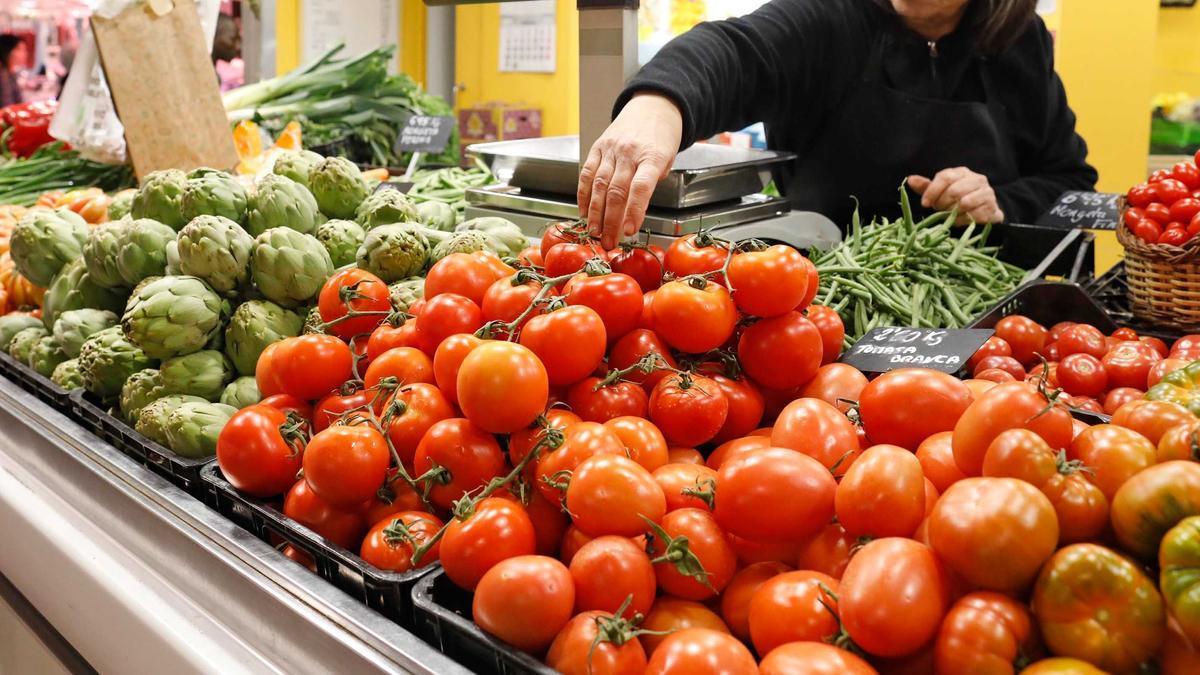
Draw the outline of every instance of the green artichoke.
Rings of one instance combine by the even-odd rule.
[[[358,167],[347,159],[339,157],[330,157],[322,160],[310,170],[308,184],[322,212],[330,218],[348,219],[354,217],[358,207],[367,198],[368,192],[366,184]]]
[[[190,458],[203,458],[215,455],[218,436],[225,425],[238,409],[228,405],[206,402],[187,402],[178,406],[167,416],[165,430],[167,441],[166,445],[177,454]]]
[[[176,169],[167,169],[153,172],[147,175],[142,182],[141,187],[133,198],[130,214],[134,219],[152,219],[166,225],[174,230],[181,228],[187,221],[181,214],[181,200],[188,177],[183,171]]]
[[[40,326],[34,326],[19,331],[13,336],[8,345],[8,354],[22,364],[27,364],[29,360],[29,356],[34,345],[49,334],[45,328]]]
[[[220,403],[240,409],[259,402],[262,397],[257,385],[256,378],[252,376],[242,376],[227,385],[220,397]]]
[[[185,403],[193,402],[200,403],[208,403],[203,398],[185,395],[168,395],[157,399],[141,409],[134,424],[136,431],[151,440],[161,445],[167,445],[168,441],[166,430],[169,415],[177,408]]]
[[[359,205],[355,213],[356,222],[368,230],[380,225],[407,222],[420,222],[419,214],[415,205],[410,199],[397,190],[387,189],[374,192]]]
[[[306,304],[316,296],[327,279],[333,274],[334,268],[329,253],[314,236],[301,233],[289,228],[272,228],[256,237],[251,257],[250,270],[253,281],[265,298],[285,307],[294,307]]]
[[[119,319],[115,313],[107,310],[85,308],[62,312],[53,323],[52,333],[59,345],[69,358],[77,358],[84,341],[93,334],[116,325]]]
[[[320,314],[318,307],[314,307],[309,310],[305,316],[304,322],[302,330],[303,334],[325,334],[324,325],[324,321]]]
[[[173,239],[166,244],[164,252],[166,264],[165,269],[165,275],[172,276],[177,276],[182,274],[180,267],[180,260],[178,250],[178,244],[177,240]]]
[[[457,252],[470,253],[481,251],[490,251],[499,255],[507,249],[499,244],[496,239],[486,232],[475,230],[458,232],[434,246],[430,255],[430,264],[433,264],[450,255]]]
[[[93,282],[83,260],[79,259],[67,265],[51,284],[43,299],[42,318],[46,328],[52,328],[59,315],[70,310],[90,308],[112,311],[119,314],[123,310],[128,294],[127,290],[122,288],[104,288]]]
[[[7,351],[10,343],[15,335],[19,332],[27,328],[38,327],[45,327],[40,319],[34,317],[23,315],[6,315],[0,317],[0,350]]]
[[[107,211],[108,220],[111,221],[121,220],[131,213],[133,200],[136,194],[137,190],[124,190],[114,195],[109,205]]]
[[[94,284],[108,288],[120,287],[126,285],[120,273],[118,264],[121,238],[128,227],[127,221],[114,221],[99,225],[91,230],[83,246],[83,258],[89,275]]]
[[[395,282],[389,285],[389,294],[392,306],[397,311],[406,311],[414,303],[424,297],[424,277],[416,276]]]
[[[462,222],[455,228],[455,232],[478,231],[487,233],[497,244],[499,248],[491,250],[501,257],[517,257],[522,250],[531,244],[529,240],[515,223],[503,218],[495,217],[481,217]]]
[[[225,352],[241,375],[253,375],[259,355],[269,344],[285,338],[299,335],[303,327],[303,320],[299,314],[283,308],[272,302],[264,300],[252,300],[239,305],[232,315],[225,334]]]
[[[162,376],[158,369],[148,368],[133,373],[124,383],[121,389],[119,399],[119,408],[125,420],[131,424],[136,423],[141,410],[151,403],[167,395]]]
[[[121,322],[126,335],[152,358],[163,359],[194,352],[204,348],[221,329],[229,306],[202,280],[191,276],[167,276],[143,283],[129,299]]]
[[[425,201],[416,206],[417,214],[419,222],[428,227],[442,231],[452,231],[458,221],[458,215],[456,210],[447,203],[436,201]]]
[[[225,387],[236,375],[231,364],[222,352],[215,350],[205,350],[164,360],[160,369],[166,393],[194,395],[210,401],[217,401]]]
[[[248,202],[247,229],[252,235],[257,235],[269,229],[277,227],[289,227],[303,233],[312,234],[324,219],[312,194],[307,187],[289,178],[280,175],[268,174],[259,180],[256,191],[251,195]]]
[[[37,373],[48,378],[57,366],[69,358],[52,335],[47,335],[33,344],[29,354],[28,365]]]
[[[162,275],[166,272],[168,243],[175,244],[176,231],[167,225],[151,219],[145,218],[131,221],[122,231],[117,248],[117,269],[125,286],[133,287],[148,277]]]
[[[316,228],[316,237],[324,246],[329,253],[334,267],[338,268],[355,262],[357,250],[365,238],[365,232],[361,226],[351,220],[328,220]]]
[[[280,153],[276,158],[272,168],[274,174],[289,178],[298,183],[308,187],[310,170],[324,159],[321,155],[310,151],[301,150],[301,151]]]
[[[118,396],[126,379],[139,370],[153,367],[158,363],[136,345],[127,339],[120,327],[114,326],[94,334],[85,341],[81,349],[78,359],[84,385],[89,391],[103,398],[110,398]]]
[[[191,221],[178,233],[177,244],[180,271],[185,275],[190,275],[201,279],[219,293],[230,295],[249,280],[249,259],[254,240],[241,226],[229,219],[219,216],[199,216]]]
[[[207,168],[200,168],[189,172],[180,203],[180,211],[184,222],[188,223],[198,216],[205,215],[222,216],[240,224],[245,222],[247,207],[247,193],[242,184],[233,176],[223,171]]]
[[[86,221],[76,213],[64,208],[53,211],[42,209],[29,210],[14,226],[10,240],[10,253],[17,270],[35,284],[46,287],[66,264],[79,258],[89,231]]]
[[[50,377],[51,381],[64,389],[71,390],[83,387],[82,374],[79,365],[78,359],[73,358],[62,362],[56,367]]]
[[[404,224],[382,225],[369,231],[357,252],[357,263],[360,268],[370,271],[388,283],[416,275],[422,271],[429,253],[428,242],[418,226]]]

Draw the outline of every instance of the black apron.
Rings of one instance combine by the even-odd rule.
[[[931,178],[941,169],[963,166],[986,176],[993,187],[1015,181],[1019,176],[1014,147],[1006,128],[1004,106],[997,95],[986,63],[980,67],[984,102],[961,102],[925,99],[883,85],[883,60],[886,48],[892,44],[896,36],[885,32],[876,40],[859,85],[832,114],[831,122],[805,157],[798,158],[785,184],[794,209],[818,211],[828,216],[843,229],[849,224],[856,196],[864,223],[876,216],[893,218],[899,215],[899,186],[907,176],[915,174]],[[919,199],[913,199],[914,210],[919,210]]]

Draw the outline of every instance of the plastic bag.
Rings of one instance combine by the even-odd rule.
[[[60,95],[58,110],[48,130],[54,138],[67,142],[83,156],[94,161],[117,164],[127,162],[124,130],[113,104],[94,36],[89,29],[82,39],[71,70]],[[197,8],[210,51],[213,41],[221,0],[197,0]],[[129,6],[142,0],[106,0],[97,6],[94,15],[110,18],[117,16]],[[152,5],[161,5],[164,0],[155,0]]]

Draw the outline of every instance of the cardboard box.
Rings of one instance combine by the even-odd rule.
[[[475,143],[542,137],[542,114],[540,109],[505,103],[496,102],[483,104],[469,108],[463,108],[458,111],[459,130],[463,148]]]

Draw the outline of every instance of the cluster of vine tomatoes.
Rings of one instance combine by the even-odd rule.
[[[1184,160],[1170,168],[1157,171],[1145,182],[1132,187],[1126,195],[1127,206],[1122,216],[1125,226],[1138,237],[1149,244],[1159,243],[1179,246],[1195,237],[1200,231],[1200,151],[1192,161]]]
[[[1200,600],[1185,571],[1200,554],[1200,469],[1194,448],[1200,421],[1174,402],[1133,400],[1116,409],[1112,423],[1089,427],[1073,418],[1048,382],[965,380],[926,369],[901,369],[872,379],[836,359],[843,335],[837,313],[809,304],[817,281],[807,259],[788,247],[731,244],[702,236],[683,238],[662,253],[648,246],[601,253],[570,225],[560,225],[510,267],[489,254],[454,254],[430,269],[425,298],[400,315],[392,311],[384,283],[354,268],[335,274],[320,296],[325,332],[275,342],[260,358],[256,376],[265,401],[237,412],[218,438],[218,462],[235,488],[267,499],[283,496],[284,513],[382,569],[402,572],[439,563],[450,581],[473,593],[472,617],[484,631],[566,673],[1012,672],[1044,655],[1025,672],[1126,672],[1156,658],[1165,673],[1197,672]],[[1019,338],[1008,325],[998,332],[1013,353],[1045,349]],[[1148,570],[1159,557],[1158,584]]]
[[[1139,335],[1129,327],[1118,328],[1108,336],[1092,325],[1067,321],[1057,323],[1048,329],[1025,316],[1011,315],[1002,319],[995,327],[996,332],[967,362],[974,377],[998,382],[1039,379],[1045,369],[1048,386],[1060,388],[1066,396],[1063,401],[1073,408],[1111,415],[1126,402],[1140,398],[1169,372],[1200,358],[1200,336],[1189,335],[1181,337],[1170,346],[1157,337]]]

